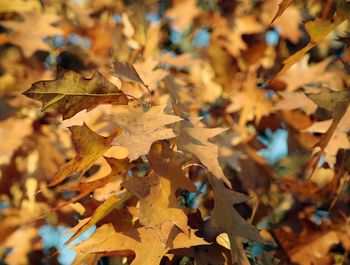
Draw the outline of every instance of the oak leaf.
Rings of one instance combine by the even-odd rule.
[[[278,78],[288,70],[294,64],[303,58],[306,53],[319,43],[332,31],[338,26],[345,20],[348,19],[349,14],[350,10],[349,5],[344,4],[337,9],[337,13],[332,20],[324,20],[320,18],[316,18],[315,20],[305,23],[305,28],[311,39],[310,43],[309,43],[304,47],[284,60],[282,69],[279,71],[272,81],[272,82]]]
[[[118,207],[124,206],[123,205],[123,203],[129,199],[131,197],[129,193],[125,192],[124,192],[118,196],[119,197],[113,196],[110,197],[105,201],[96,209],[91,217],[87,222],[83,224],[65,244],[67,245],[74,241],[77,238],[91,227],[97,223]]]
[[[179,135],[176,140],[178,149],[188,153],[192,154],[199,159],[208,170],[218,178],[223,179],[227,185],[231,186],[230,182],[228,181],[221,168],[218,159],[218,146],[208,141],[208,139],[214,137],[228,129],[226,128],[202,128],[195,126],[196,121],[192,122],[186,119],[183,123],[174,130]]]
[[[328,88],[324,87],[322,87],[320,92],[315,94],[310,94],[307,96],[319,106],[331,112],[334,119],[335,120],[339,122],[344,115],[350,103],[350,92],[349,90],[339,91],[334,91]]]
[[[146,183],[142,182],[138,183],[134,181],[130,182],[125,182],[123,185],[127,188],[133,186],[137,186],[142,183],[148,185],[148,194],[142,197],[141,194],[134,193],[139,197],[140,203],[140,223],[145,227],[154,229],[157,233],[163,242],[165,242],[169,234],[163,234],[162,227],[165,222],[169,221],[178,227],[183,233],[188,234],[187,217],[183,210],[179,206],[175,194],[176,190],[172,189],[172,183],[167,179],[157,175],[153,175],[145,177],[149,181]],[[135,180],[140,177],[134,177]]]
[[[112,70],[113,75],[114,75],[121,79],[121,80],[134,82],[146,86],[144,82],[141,78],[140,76],[133,65],[126,63],[118,62],[114,62],[113,65],[113,72]]]
[[[84,109],[90,110],[100,104],[106,103],[115,104],[126,104],[128,100],[125,94],[102,76],[98,71],[90,78],[86,78],[75,72],[67,70],[62,70],[57,75],[55,80],[35,82],[30,89],[24,92],[25,95],[36,100],[39,100],[43,103],[42,110],[56,110],[61,113],[64,119],[70,118],[80,111]]]
[[[50,47],[44,40],[45,37],[50,36],[59,35],[63,33],[63,32],[60,28],[52,26],[52,24],[58,22],[60,19],[60,17],[54,14],[46,13],[42,14],[34,12],[29,13],[22,13],[23,21],[4,21],[0,23],[3,26],[15,32],[8,36],[8,41],[21,47],[23,52],[26,57],[30,57],[35,51],[40,50],[48,51]]]
[[[4,249],[10,249],[9,254],[5,256],[4,262],[10,265],[27,264],[27,255],[31,252],[32,248],[32,242],[37,235],[37,230],[33,227],[22,227],[13,233],[6,239],[4,243],[1,247]]]
[[[272,108],[272,104],[266,97],[266,91],[262,90],[257,87],[256,80],[256,74],[254,69],[251,69],[248,73],[243,85],[242,91],[232,95],[232,100],[231,104],[227,108],[227,112],[231,113],[240,110],[240,116],[238,124],[240,130],[243,132],[245,128],[247,122],[255,119],[255,123],[258,124],[263,116],[269,115]]]
[[[253,226],[241,217],[238,212],[234,209],[233,205],[247,201],[249,198],[244,194],[236,192],[225,187],[223,182],[210,175],[209,179],[214,192],[214,207],[211,218],[207,222],[205,225],[205,232],[206,238],[212,240],[218,235],[224,232],[228,234],[231,248],[231,252],[233,263],[238,262],[238,264],[249,264],[243,249],[241,241],[241,237],[261,243],[265,243],[263,239],[259,234],[259,231]]]
[[[275,15],[271,22],[271,24],[279,17],[283,14],[283,12],[295,1],[293,0],[282,0],[279,5],[278,10]]]
[[[336,128],[332,133],[330,137],[329,141],[324,148],[324,153],[325,159],[328,163],[332,169],[336,161],[336,157],[339,149],[346,149],[350,148],[350,143],[347,134],[350,129],[350,108],[348,107],[346,112],[339,122]],[[303,131],[315,133],[321,133],[325,135],[330,132],[327,131],[332,127],[333,120],[324,120],[326,121],[316,122]]]
[[[170,223],[165,223],[163,229],[170,235],[166,245],[160,240],[158,235],[153,229],[141,228],[121,233],[116,233],[112,225],[108,224],[99,227],[89,239],[74,247],[73,250],[77,252],[77,257],[73,264],[83,264],[76,261],[81,260],[85,257],[87,259],[95,255],[101,255],[111,253],[114,255],[130,256],[130,252],[132,251],[136,254],[135,258],[131,263],[132,265],[159,264],[163,256],[171,249],[184,248],[199,245],[206,245],[208,243],[194,234],[194,230],[191,230],[188,236],[182,233]]]
[[[147,86],[149,87],[150,91],[154,91],[157,89],[157,85],[160,81],[166,77],[168,73],[165,70],[161,69],[156,69],[156,68],[159,63],[159,62],[155,60],[151,57],[147,57],[144,62],[135,64],[134,67],[142,78]]]
[[[74,173],[79,173],[80,176],[86,172],[100,156],[102,156],[109,148],[114,135],[108,137],[104,137],[99,135],[94,132],[84,124],[81,126],[73,126],[69,128],[72,134],[73,142],[76,148],[78,153],[76,157],[67,163],[60,167],[59,171],[53,176],[54,180],[47,186],[51,187],[55,186],[70,176]]]
[[[9,162],[13,153],[16,149],[20,147],[25,137],[30,135],[32,132],[32,126],[29,120],[18,119],[14,118],[10,118],[5,120],[0,120],[0,135],[2,139],[7,139],[0,142],[0,147],[1,151],[0,158],[0,164],[4,164]]]
[[[65,203],[64,205],[68,204],[73,203],[83,198],[98,189],[103,187],[113,180],[122,178],[130,167],[128,159],[123,159],[119,160],[114,158],[104,157],[104,158],[108,163],[111,168],[111,172],[107,175],[103,177],[99,178],[95,180],[89,181],[89,177],[87,180],[79,180],[70,182],[57,188],[57,191],[76,191],[80,193],[75,196]],[[61,205],[57,207],[63,207]]]
[[[171,23],[174,29],[181,31],[184,30],[191,25],[196,16],[200,15],[200,9],[198,8],[195,0],[180,0],[182,1],[178,1],[174,2],[174,6],[170,9],[166,11],[165,16],[171,19]],[[186,10],[186,15],[183,14],[184,10]]]
[[[123,130],[121,134],[113,140],[112,145],[127,147],[129,152],[128,156],[131,161],[135,160],[141,156],[148,154],[152,143],[158,140],[169,139],[177,136],[172,129],[164,127],[166,125],[171,124],[176,122],[182,120],[179,116],[169,115],[163,113],[164,106],[154,106],[147,110],[145,110],[141,107],[123,106],[118,106],[117,110],[109,118],[114,125],[117,126]]]
[[[181,154],[183,153],[173,151],[167,143],[161,142],[163,143],[154,143],[150,152],[147,157],[152,168],[157,174],[168,179],[172,185],[172,190],[176,191],[178,189],[185,189],[191,192],[197,192],[196,186],[184,175],[183,168],[184,164],[189,160]]]
[[[183,189],[192,192],[197,192],[195,185],[189,179],[185,177],[182,169],[183,163],[188,160],[180,153],[172,151],[167,143],[153,143],[151,151],[147,157],[152,168],[156,174],[141,178],[134,177],[122,185],[140,198],[140,223],[147,227],[151,227],[157,231],[161,238],[167,238],[161,232],[162,223],[170,221],[179,227],[184,233],[188,234],[187,221],[187,217],[179,206],[175,194],[178,190]]]
[[[296,63],[284,74],[279,78],[287,84],[286,90],[290,91],[294,91],[299,88],[303,87],[303,85],[311,84],[317,84],[328,85],[337,90],[342,88],[342,82],[343,82],[341,77],[342,73],[339,71],[335,71],[331,69],[327,69],[331,62],[332,58],[327,58],[319,63],[311,64],[313,65],[308,64],[309,58],[309,54],[306,54],[300,61]]]
[[[291,5],[283,11],[281,15],[272,22],[274,15],[278,13],[281,0],[273,0],[269,1],[264,1],[262,6],[262,10],[260,18],[268,28],[272,26],[277,29],[280,34],[282,38],[286,38],[294,44],[297,44],[302,37],[304,33],[300,30],[300,26],[303,18],[300,10],[295,6]]]
[[[306,96],[304,92],[287,91],[283,91],[279,93],[282,97],[282,99],[273,107],[277,110],[289,110],[300,109],[304,111],[307,115],[313,114],[316,110],[317,109],[317,105],[311,100]]]
[[[316,152],[314,156],[310,159],[309,166],[312,169],[311,174],[316,168],[319,160],[324,153],[329,144],[332,139],[334,140],[337,139],[341,141],[344,140],[340,131],[338,130],[339,124],[347,111],[348,107],[350,103],[350,92],[346,90],[336,92],[324,87],[321,87],[321,92],[314,94],[308,94],[309,98],[313,101],[320,107],[327,110],[327,111],[331,112],[333,119],[328,129],[322,136],[316,147],[320,149]],[[328,156],[329,161],[335,161],[334,149],[332,156]],[[330,155],[331,151],[327,154]],[[335,146],[339,146],[339,143]],[[333,167],[333,165],[330,166]]]

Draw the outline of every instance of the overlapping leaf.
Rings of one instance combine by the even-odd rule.
[[[158,140],[169,139],[177,136],[172,129],[164,127],[166,125],[171,124],[181,120],[181,118],[173,115],[164,114],[163,111],[164,107],[160,106],[152,106],[149,110],[145,110],[141,107],[125,106],[120,106],[110,119],[111,122],[123,130],[121,134],[113,140],[112,145],[127,147],[129,152],[128,156],[131,161],[135,160],[141,156],[148,154],[152,143]]]

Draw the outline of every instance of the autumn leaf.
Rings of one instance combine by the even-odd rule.
[[[113,72],[112,70],[113,75],[114,75],[123,80],[126,81],[138,83],[142,85],[146,86],[145,84],[134,67],[133,65],[126,63],[118,62],[114,62],[113,67]]]
[[[243,88],[241,92],[236,93],[232,98],[232,102],[227,108],[227,112],[231,113],[240,110],[240,118],[238,124],[239,128],[243,133],[247,122],[255,118],[255,122],[259,123],[262,117],[268,115],[273,105],[266,98],[265,91],[261,90],[257,87],[256,80],[255,72],[252,68],[247,74],[246,78],[243,84]]]
[[[145,177],[139,177],[135,176],[122,184],[129,191],[139,198],[140,202],[140,222],[143,226],[153,228],[160,236],[164,241],[167,237],[161,233],[162,226],[167,220],[173,223],[185,233],[188,234],[187,220],[187,216],[178,204],[178,201],[175,194],[181,188],[187,189],[192,192],[196,190],[195,186],[184,176],[181,168],[182,160],[175,152],[172,152],[166,145],[160,146],[155,144],[148,156],[151,165],[157,174],[153,174]],[[175,158],[180,158],[179,161]]]
[[[162,142],[164,143],[154,143],[150,152],[147,157],[152,168],[157,174],[168,179],[171,183],[173,192],[181,188],[191,192],[197,192],[196,186],[184,175],[183,168],[188,159],[184,157],[181,153],[171,150],[169,144]]]
[[[279,17],[283,14],[283,12],[295,1],[293,0],[282,0],[279,5],[279,6],[278,10],[271,22],[271,24]]]
[[[46,110],[51,111],[55,110],[62,114],[64,120],[70,118],[80,111],[84,109],[90,110],[100,104],[126,104],[128,100],[124,93],[111,83],[104,78],[98,71],[91,78],[87,79],[75,72],[67,70],[58,72],[56,80],[46,81],[41,81],[34,83],[30,89],[24,92],[25,95],[36,100],[40,100],[43,103],[42,110]]]
[[[137,72],[142,78],[147,85],[150,90],[150,91],[154,91],[157,89],[157,85],[162,79],[166,77],[168,73],[165,70],[161,69],[156,69],[156,68],[159,63],[159,62],[155,60],[151,57],[147,57],[144,62],[135,64],[134,67],[137,71]]]
[[[345,113],[350,103],[350,91],[347,90],[343,91],[333,91],[330,89],[325,87],[321,87],[321,91],[319,93],[313,94],[309,94],[308,97],[318,105],[318,106],[331,112],[334,119],[335,120],[339,122]]]
[[[218,157],[218,147],[214,144],[208,141],[208,139],[214,137],[228,129],[224,128],[201,128],[196,126],[189,121],[184,120],[181,125],[176,128],[175,132],[179,135],[176,140],[178,148],[183,151],[192,154],[196,157],[207,167],[208,171],[215,175],[218,178],[224,180],[227,185],[231,186],[230,182],[228,181],[221,168],[219,164]]]
[[[349,27],[350,0],[311,1],[273,0],[264,1],[194,0],[143,1],[72,1],[0,0],[0,167],[0,264],[22,265],[46,263],[53,264],[95,265],[100,263],[141,265],[188,264],[310,264],[350,264],[350,249],[348,219],[350,194],[348,190],[350,163],[350,98],[348,74],[350,70]],[[74,258],[68,247],[77,253]]]
[[[332,134],[333,134],[342,118],[346,112],[348,107],[350,103],[350,91],[344,91],[336,92],[322,86],[320,93],[314,94],[308,94],[309,98],[315,102],[320,107],[327,110],[332,113],[333,120],[331,125],[327,131],[322,137],[318,145],[321,149],[322,152],[326,146],[331,138]]]
[[[173,227],[170,223],[166,223],[163,228],[170,235],[165,245],[159,238],[158,234],[152,229],[141,228],[123,233],[116,233],[112,225],[108,224],[104,225],[97,229],[93,235],[89,239],[74,247],[73,250],[77,252],[77,256],[76,260],[82,259],[82,256],[101,254],[112,252],[117,256],[119,252],[124,257],[130,251],[135,252],[136,256],[131,264],[134,265],[155,264],[159,264],[163,256],[171,249],[184,248],[192,246],[208,244],[207,242],[195,235],[193,230],[191,230],[188,236],[182,233],[176,228]],[[80,263],[74,262],[73,264],[82,264]]]
[[[76,191],[80,193],[75,196],[68,201],[63,204],[57,207],[61,207],[68,204],[73,203],[83,198],[98,189],[103,187],[115,179],[121,179],[123,175],[125,175],[127,171],[130,166],[128,159],[124,159],[120,160],[113,158],[104,157],[107,161],[111,168],[111,172],[107,175],[101,178],[92,181],[86,180],[79,180],[70,182],[57,188],[57,191],[63,192],[66,191]]]
[[[350,115],[350,108],[347,108],[347,110],[330,137],[329,141],[326,145],[324,149],[324,153],[325,159],[328,163],[332,169],[336,162],[336,158],[337,154],[340,149],[346,149],[350,148],[350,143],[348,139],[347,133],[350,129],[350,125],[349,121]],[[311,125],[311,126],[304,130],[305,132],[320,133],[326,135],[328,130],[332,127],[333,120],[324,120],[326,121],[316,122]],[[321,140],[323,136],[322,135]]]
[[[290,91],[294,91],[306,85],[311,84],[319,84],[326,85],[332,87],[336,90],[341,89],[342,77],[342,71],[335,71],[328,66],[331,66],[332,58],[328,58],[318,63],[313,64],[309,63],[310,55],[306,54],[301,60],[296,63],[284,74],[279,78],[288,85],[286,90]]]
[[[76,157],[64,165],[60,167],[57,173],[53,176],[53,180],[47,185],[50,187],[56,186],[74,173],[79,173],[80,176],[86,172],[100,156],[102,156],[109,148],[112,140],[114,136],[107,137],[103,137],[99,135],[94,132],[84,124],[83,126],[74,126],[69,128],[72,134],[73,141],[78,153]]]
[[[308,97],[313,101],[320,107],[329,111],[332,115],[333,119],[328,129],[322,136],[320,140],[316,145],[321,148],[319,154],[322,154],[330,143],[331,139],[335,147],[338,146],[338,148],[343,145],[349,143],[343,138],[346,138],[341,131],[348,127],[346,123],[346,120],[341,123],[343,123],[342,128],[338,128],[342,120],[348,109],[350,102],[350,93],[348,90],[335,92],[325,87],[322,87],[320,92],[315,94],[309,94]],[[334,161],[334,151],[330,153],[328,149],[328,157],[330,161]],[[345,140],[337,143],[334,140],[338,138]],[[330,158],[333,156],[333,159]]]
[[[63,33],[61,29],[57,27],[52,26],[52,24],[58,22],[60,19],[60,17],[54,14],[46,13],[42,14],[35,12],[29,13],[22,13],[23,21],[2,21],[0,24],[14,32],[15,33],[8,36],[8,41],[23,48],[22,50],[26,57],[30,57],[34,52],[38,50],[42,50],[46,51],[50,50],[50,46],[44,40],[45,36],[50,36],[59,35]]]
[[[27,0],[3,0],[0,5],[0,13],[7,12],[28,12],[38,10],[40,9],[40,3],[34,0],[25,1]]]
[[[124,202],[128,200],[131,196],[132,195],[126,192],[122,192],[118,197],[114,196],[109,197],[109,198],[100,205],[99,206],[94,212],[90,219],[74,233],[74,234],[66,243],[65,241],[65,245],[69,245],[72,242],[91,227],[97,223],[115,209],[122,206]]]
[[[305,28],[311,39],[310,43],[309,43],[304,47],[283,61],[283,67],[274,78],[271,83],[278,78],[283,74],[294,64],[303,58],[306,53],[319,43],[333,30],[337,27],[345,20],[348,18],[349,10],[350,10],[346,3],[339,5],[337,11],[337,15],[335,15],[334,19],[330,20],[324,20],[320,18],[315,18],[317,19],[305,23]]]
[[[213,189],[214,195],[214,207],[211,218],[209,220],[205,225],[205,234],[207,238],[212,238],[223,232],[227,233],[230,241],[232,258],[233,262],[237,262],[239,264],[249,264],[244,252],[241,241],[241,237],[258,242],[263,243],[265,242],[259,234],[259,231],[240,216],[238,212],[234,209],[233,205],[247,201],[250,198],[245,195],[231,190],[225,187],[222,181],[215,178],[212,175],[209,179]]]
[[[171,21],[171,22],[174,28],[181,31],[181,30],[185,30],[192,22],[196,16],[200,14],[200,10],[197,6],[195,0],[180,0],[182,1],[177,1],[171,9],[167,10],[167,11],[165,15],[172,20]],[[186,16],[182,15],[184,10],[186,10],[187,14]]]
[[[151,175],[146,177],[145,181],[139,181],[140,177],[133,177],[131,181],[127,181],[123,183],[123,186],[131,192],[133,192],[132,186],[146,185],[146,195],[142,194],[134,193],[139,199],[140,205],[140,223],[145,227],[154,229],[164,243],[167,240],[168,234],[163,234],[162,229],[163,224],[167,221],[169,221],[178,227],[183,233],[188,234],[187,217],[183,210],[178,204],[175,194],[176,190],[172,189],[172,183],[167,179],[157,175]]]
[[[7,163],[10,159],[15,150],[21,145],[25,137],[31,135],[32,129],[29,119],[28,121],[20,119],[10,118],[0,122],[0,134],[4,139],[8,139],[5,141],[1,141],[0,146],[1,150],[0,160],[0,164]]]
[[[108,118],[113,124],[123,130],[121,134],[113,140],[112,145],[127,147],[129,152],[128,156],[131,161],[135,160],[141,156],[148,154],[152,143],[158,140],[169,139],[177,136],[172,129],[164,127],[166,125],[171,124],[181,120],[181,118],[176,116],[165,114],[163,112],[164,107],[160,106],[154,106],[147,110],[145,110],[141,107],[123,106],[119,106],[116,112]]]
[[[275,106],[275,110],[287,110],[300,109],[304,111],[308,115],[312,114],[316,111],[317,107],[317,105],[308,98],[304,92],[285,91],[281,91],[279,94],[283,97],[282,98]]]
[[[4,247],[11,249],[11,253],[4,259],[5,262],[10,265],[25,264],[27,263],[27,256],[30,252],[32,247],[31,241],[35,238],[37,234],[37,230],[33,227],[23,227],[19,229],[8,238],[6,239],[4,243]]]

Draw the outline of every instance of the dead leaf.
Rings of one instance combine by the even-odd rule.
[[[286,91],[282,91],[279,93],[282,97],[282,101],[281,99],[275,106],[275,110],[289,110],[300,109],[304,111],[307,115],[313,114],[316,110],[317,109],[317,105],[305,95],[306,94],[302,92]]]
[[[69,128],[72,134],[73,141],[78,153],[76,157],[64,165],[60,167],[59,171],[53,176],[53,181],[48,184],[49,188],[57,185],[70,176],[74,173],[79,173],[80,176],[88,170],[98,158],[104,154],[109,148],[112,140],[114,136],[107,137],[103,137],[97,134],[90,129],[84,124],[83,126],[74,126]]]
[[[279,5],[278,10],[271,22],[271,24],[279,17],[283,14],[283,12],[295,1],[293,0],[282,0]]]
[[[199,15],[200,11],[195,0],[182,0],[174,2],[174,6],[170,9],[166,11],[165,16],[171,19],[171,23],[174,29],[181,31],[185,30],[187,27],[191,25],[195,17]],[[185,9],[186,10],[186,14],[184,17],[183,13]]]
[[[185,120],[182,124],[175,129],[175,131],[178,135],[177,140],[176,138],[178,149],[179,149],[185,152],[192,154],[196,157],[207,167],[208,171],[215,175],[218,178],[224,180],[227,185],[231,185],[224,174],[219,164],[218,157],[218,147],[214,144],[207,140],[227,130],[226,128],[201,128],[196,126],[196,122],[192,123],[191,121]]]
[[[131,264],[134,265],[155,264],[159,264],[162,258],[170,249],[183,248],[198,245],[204,245],[208,243],[194,235],[194,231],[192,229],[188,236],[180,232],[177,228],[173,228],[171,224],[167,223],[163,225],[163,230],[169,231],[169,238],[166,245],[160,240],[158,235],[153,229],[140,228],[136,230],[129,231],[122,233],[116,233],[112,225],[111,224],[107,224],[97,229],[93,235],[89,239],[74,247],[73,250],[77,252],[78,257],[75,259],[79,259],[81,255],[87,255],[108,253],[111,252],[115,255],[120,255],[124,256],[130,251],[135,252],[136,256]],[[78,264],[76,261],[72,264]]]
[[[61,29],[57,27],[52,26],[53,23],[57,23],[60,19],[60,17],[54,14],[46,13],[42,14],[34,12],[30,13],[22,13],[23,20],[22,22],[16,21],[4,21],[0,24],[14,32],[14,35],[9,35],[8,40],[10,42],[21,47],[23,52],[26,57],[30,57],[35,51],[39,50],[50,51],[50,46],[44,40],[45,37],[59,35],[63,33]]]
[[[50,111],[55,110],[62,114],[64,120],[65,119],[70,118],[80,111],[84,109],[90,110],[100,104],[108,103],[111,104],[126,104],[128,100],[124,93],[111,83],[104,78],[99,72],[96,72],[89,80],[72,71],[62,71],[57,74],[57,78],[55,80],[47,81],[40,81],[33,84],[31,88],[23,93],[27,96],[36,100],[40,100],[43,104],[42,109]]]
[[[306,30],[309,35],[311,39],[310,43],[295,53],[293,54],[283,61],[283,67],[274,78],[272,82],[278,78],[288,70],[294,64],[303,58],[305,54],[324,39],[328,34],[342,23],[347,17],[347,13],[349,11],[338,9],[338,15],[336,15],[334,19],[330,20],[323,20],[320,18],[316,18],[315,20],[307,22],[305,25]]]
[[[120,136],[114,138],[112,145],[127,147],[129,152],[128,156],[131,161],[135,160],[141,156],[148,154],[152,143],[159,140],[172,138],[176,136],[170,128],[166,128],[165,125],[177,122],[181,120],[181,118],[176,116],[164,114],[163,111],[164,107],[160,106],[152,106],[149,110],[145,110],[141,107],[123,106],[119,106],[114,114],[108,118],[115,126],[117,126],[123,130]]]
[[[70,239],[66,242],[65,241],[65,245],[69,245],[72,242],[91,227],[97,223],[111,212],[118,207],[121,207],[125,201],[127,201],[130,197],[130,193],[129,195],[126,191],[117,197],[113,196],[110,197],[100,205],[99,206],[94,212],[90,219],[79,228]]]
[[[233,207],[233,205],[247,201],[249,199],[246,195],[230,190],[224,186],[223,182],[212,176],[209,179],[214,192],[214,207],[211,218],[209,220],[205,225],[205,236],[212,239],[223,232],[227,232],[231,247],[231,254],[233,263],[238,262],[238,264],[249,264],[244,252],[241,241],[241,237],[258,242],[264,243],[264,241],[259,234],[259,231],[240,216],[238,212]]]

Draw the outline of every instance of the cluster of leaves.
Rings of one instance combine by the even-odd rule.
[[[312,1],[274,0],[253,1],[217,0],[116,1],[24,0],[0,0],[0,9],[0,170],[0,263],[12,265],[39,264],[151,264],[348,264],[350,260],[349,192],[350,146],[349,74],[350,70],[349,26],[350,2],[343,0]]]

